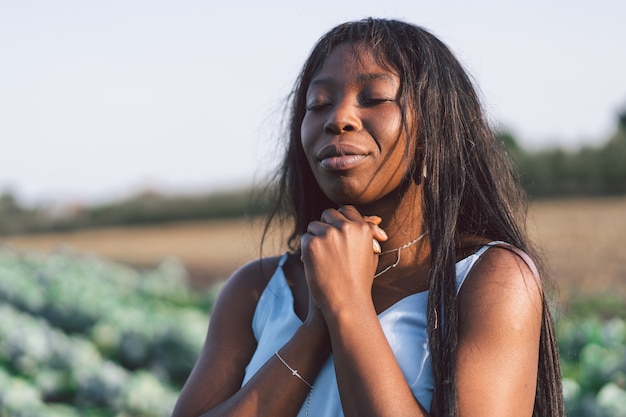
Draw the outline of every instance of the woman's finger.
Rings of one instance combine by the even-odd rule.
[[[374,225],[380,225],[381,221],[382,223],[382,218],[378,216],[363,216],[363,219],[367,222]]]
[[[382,242],[388,240],[388,236],[386,232],[381,228],[377,225],[370,225],[371,230],[374,238],[379,241]]]
[[[344,205],[346,206],[341,206],[338,210],[338,212],[342,214],[346,218],[352,221],[361,221],[365,220],[365,219],[355,207],[351,205]]]
[[[345,215],[337,209],[331,209],[327,209],[322,212],[320,219],[321,222],[331,225],[339,229],[342,223],[347,220]]]
[[[372,233],[375,239],[380,242],[384,242],[388,239],[388,235],[386,233],[379,225],[383,220],[378,216],[362,216],[359,212],[355,207],[350,205],[346,205],[339,208],[337,211],[341,214],[347,219],[354,221],[359,222],[363,220],[370,226]],[[374,243],[374,251],[378,254],[376,248]]]
[[[314,236],[320,236],[324,234],[329,226],[328,224],[320,221],[311,221],[307,226],[307,233],[308,233]]]

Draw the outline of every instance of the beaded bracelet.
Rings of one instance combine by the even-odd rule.
[[[286,367],[290,370],[293,376],[295,376],[308,386],[311,390],[313,389],[313,385],[308,382],[301,376],[297,370],[293,368],[289,365],[287,363],[280,355],[277,350],[276,352],[275,350],[275,354],[278,358],[283,364]]]

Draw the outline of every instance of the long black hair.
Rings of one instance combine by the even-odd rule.
[[[458,314],[455,265],[460,235],[505,241],[537,258],[527,239],[525,231],[526,200],[503,145],[496,139],[484,116],[480,102],[470,79],[450,50],[438,39],[424,29],[401,21],[370,18],[337,26],[318,41],[303,68],[290,97],[289,140],[283,161],[278,171],[274,205],[266,224],[266,230],[274,219],[292,220],[293,228],[287,242],[291,249],[298,250],[300,234],[305,233],[309,222],[319,219],[323,210],[334,205],[324,194],[315,180],[301,146],[300,129],[305,112],[305,95],[311,80],[334,48],[343,43],[368,48],[380,65],[396,71],[400,79],[399,101],[408,138],[416,143],[406,181],[423,181],[423,212],[431,248],[431,262],[428,307],[428,331],[434,381],[433,414],[444,416],[458,416],[455,370],[456,363]],[[544,295],[538,376],[534,412],[535,417],[560,416],[564,414],[558,351],[548,304]],[[410,131],[407,121],[407,112],[412,112],[410,120],[417,120],[419,126]],[[445,326],[436,326],[438,318],[445,318]]]

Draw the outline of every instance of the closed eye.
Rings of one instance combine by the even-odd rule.
[[[321,110],[331,105],[331,103],[329,102],[314,102],[306,105],[306,110],[308,111],[312,111]]]
[[[362,104],[367,107],[372,106],[395,101],[393,100],[395,99],[384,98],[366,98],[362,100]]]

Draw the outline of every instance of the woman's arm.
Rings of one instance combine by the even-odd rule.
[[[427,415],[414,396],[398,364],[381,327],[372,298],[372,285],[378,259],[372,249],[372,238],[382,239],[354,207],[346,206],[338,210],[326,210],[319,222],[311,222],[308,232],[302,239],[302,255],[308,284],[315,302],[319,305],[327,324],[332,346],[336,374],[343,409],[345,416],[389,416],[396,417],[407,416],[418,417]]]
[[[459,298],[459,333],[457,357],[457,386],[460,417],[531,417],[533,412],[537,376],[540,330],[542,315],[542,297],[540,284],[527,264],[517,255],[506,249],[490,248],[479,260],[464,283]],[[417,403],[404,378],[380,326],[373,304],[362,299],[349,307],[343,306],[326,315],[334,353],[336,369],[345,416],[427,416],[426,411]]]
[[[174,410],[173,417],[222,416],[296,416],[310,389],[294,376],[276,356],[272,357],[245,386],[241,387],[246,367],[255,351],[256,343],[252,328],[252,321],[258,300],[269,278],[266,272],[273,272],[277,264],[277,258],[270,261],[256,261],[242,268],[231,277],[223,288],[213,309],[207,337],[199,358],[181,393]],[[312,319],[306,321],[296,332],[292,339],[280,350],[281,356],[306,379],[313,380],[329,354],[328,337],[324,322]]]
[[[324,214],[321,222],[312,224],[303,244],[303,260],[314,299],[320,306],[329,329],[343,409],[346,416],[428,416],[426,412],[413,396],[380,325],[371,296],[372,271],[367,229],[350,209],[345,208],[340,212],[332,211]],[[510,416],[531,416],[534,403],[541,319],[541,288],[527,264],[517,255],[505,249],[493,248],[487,251],[476,264],[467,279],[459,296],[459,338],[457,362],[457,377],[458,397],[461,417]],[[335,260],[336,253],[341,253],[342,261]]]
[[[475,264],[459,293],[459,333],[457,359],[457,382],[460,416],[503,417],[532,416],[534,404],[537,376],[540,334],[542,318],[542,290],[539,279],[529,265],[515,249],[493,247],[486,251]]]
[[[388,416],[398,417],[407,416],[416,417],[428,415],[414,396],[383,332],[375,310],[370,299],[369,303],[359,303],[358,308],[340,311],[327,318],[335,362],[335,368],[345,416]]]

